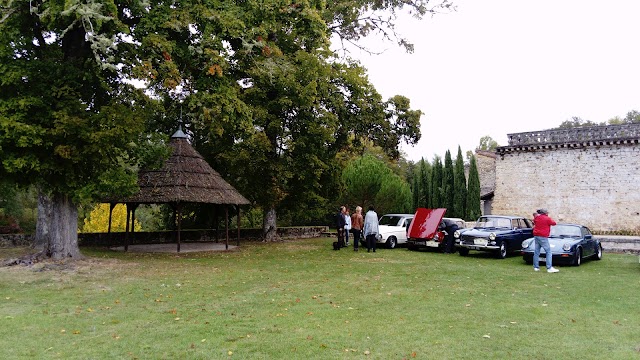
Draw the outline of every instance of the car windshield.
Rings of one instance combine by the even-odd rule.
[[[400,216],[395,216],[385,215],[381,217],[379,221],[379,225],[398,226],[399,222],[401,218]]]
[[[581,237],[581,230],[578,226],[560,225],[556,225],[551,227],[551,229],[549,237]]]
[[[476,224],[476,228],[511,228],[511,221],[509,218],[495,217],[481,217]]]

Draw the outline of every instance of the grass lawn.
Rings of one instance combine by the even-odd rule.
[[[467,257],[437,253],[379,249],[376,253],[331,250],[331,238],[267,244],[247,242],[234,252],[185,253],[180,255],[120,253],[99,249],[81,249],[88,258],[70,267],[38,264],[32,268],[20,267],[0,268],[0,358],[8,359],[366,359],[640,359],[640,266],[638,256],[605,253],[602,261],[586,261],[579,267],[560,267],[560,273],[534,272],[518,255],[501,261],[483,253],[473,252]],[[0,259],[15,256],[22,249],[0,249]]]

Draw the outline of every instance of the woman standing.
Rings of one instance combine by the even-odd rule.
[[[353,235],[354,251],[358,251],[359,244],[363,226],[364,222],[363,217],[361,213],[362,211],[362,207],[358,206],[355,209],[355,213],[351,217],[351,227]]]

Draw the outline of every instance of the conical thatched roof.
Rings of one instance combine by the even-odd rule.
[[[140,170],[138,178],[138,182],[140,189],[139,193],[122,201],[126,203],[203,203],[237,205],[249,204],[249,201],[221,177],[188,142],[185,134],[180,128],[172,137],[170,143],[172,153],[160,170]]]

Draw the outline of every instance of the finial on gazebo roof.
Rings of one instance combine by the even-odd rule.
[[[182,127],[182,108],[181,111],[179,122],[179,125],[178,130],[170,137],[173,138],[182,138],[186,139],[187,137],[187,135],[183,132]]]

